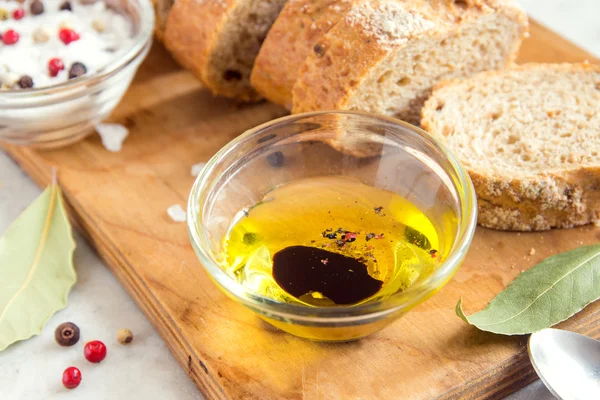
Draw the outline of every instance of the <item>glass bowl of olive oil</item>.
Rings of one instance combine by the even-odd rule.
[[[469,247],[476,225],[476,199],[472,183],[465,169],[443,145],[420,129],[396,119],[357,112],[336,111],[293,115],[278,119],[249,130],[225,146],[207,164],[193,186],[188,205],[188,227],[194,250],[213,281],[230,297],[276,327],[295,335],[316,341],[346,341],[360,338],[380,330],[441,289],[458,269]]]

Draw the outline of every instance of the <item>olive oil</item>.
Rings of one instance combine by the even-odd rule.
[[[295,181],[278,187],[266,194],[260,202],[249,209],[241,210],[234,219],[223,241],[222,267],[233,277],[250,290],[277,301],[315,306],[328,306],[360,304],[388,297],[409,287],[417,281],[430,275],[442,261],[448,244],[425,214],[412,203],[395,193],[365,185],[355,180],[342,177],[320,177]]]

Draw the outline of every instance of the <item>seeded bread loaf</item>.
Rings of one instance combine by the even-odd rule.
[[[164,39],[165,30],[166,26],[167,18],[175,0],[152,0],[155,12],[155,36],[161,41],[165,40]]]
[[[525,13],[511,0],[371,0],[357,2],[336,25],[321,37],[307,56],[292,90],[294,113],[319,110],[338,109],[359,110],[397,116],[412,123],[418,123],[421,108],[433,85],[443,79],[464,77],[480,71],[501,69],[514,60],[528,26]]]
[[[470,172],[479,200],[479,223],[484,226],[504,230],[539,231],[556,227],[565,228],[599,221],[600,206],[600,67],[587,64],[562,64],[556,65],[528,64],[503,71],[483,73],[464,81],[448,81],[437,86],[423,108],[421,126],[432,134],[441,138],[460,159]]]
[[[254,60],[269,29],[285,3],[285,0],[176,0],[168,16],[165,34],[165,44],[177,60],[191,71],[215,94],[247,101],[252,101],[261,98],[250,85],[250,74]]]
[[[348,11],[352,5],[360,0],[289,0],[284,7],[268,34],[255,61],[251,76],[251,83],[256,90],[267,99],[290,109],[292,108],[292,90],[297,78],[299,70],[319,39],[333,27]]]

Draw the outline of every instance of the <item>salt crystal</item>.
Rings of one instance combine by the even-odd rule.
[[[107,9],[107,4],[103,1],[98,1],[94,3],[92,9],[92,13],[99,13]]]
[[[186,211],[178,204],[176,204],[171,206],[167,209],[167,213],[172,220],[176,222],[185,222],[186,220]]]
[[[69,17],[59,23],[59,29],[74,29],[73,22]]]
[[[95,128],[98,133],[101,137],[102,143],[107,150],[111,152],[117,152],[121,151],[122,147],[124,141],[128,135],[128,129],[124,126],[120,124],[101,123],[96,125]]]
[[[200,163],[194,164],[191,168],[191,175],[195,177],[199,176],[199,175],[202,171],[206,165],[207,164],[202,162]]]

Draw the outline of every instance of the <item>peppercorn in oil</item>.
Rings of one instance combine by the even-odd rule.
[[[353,305],[382,299],[404,290],[432,273],[442,260],[447,240],[439,236],[435,226],[421,210],[404,198],[393,192],[365,185],[357,181],[342,177],[320,177],[300,180],[283,185],[267,193],[259,203],[238,213],[223,241],[222,267],[233,277],[250,290],[277,301],[317,306]]]

